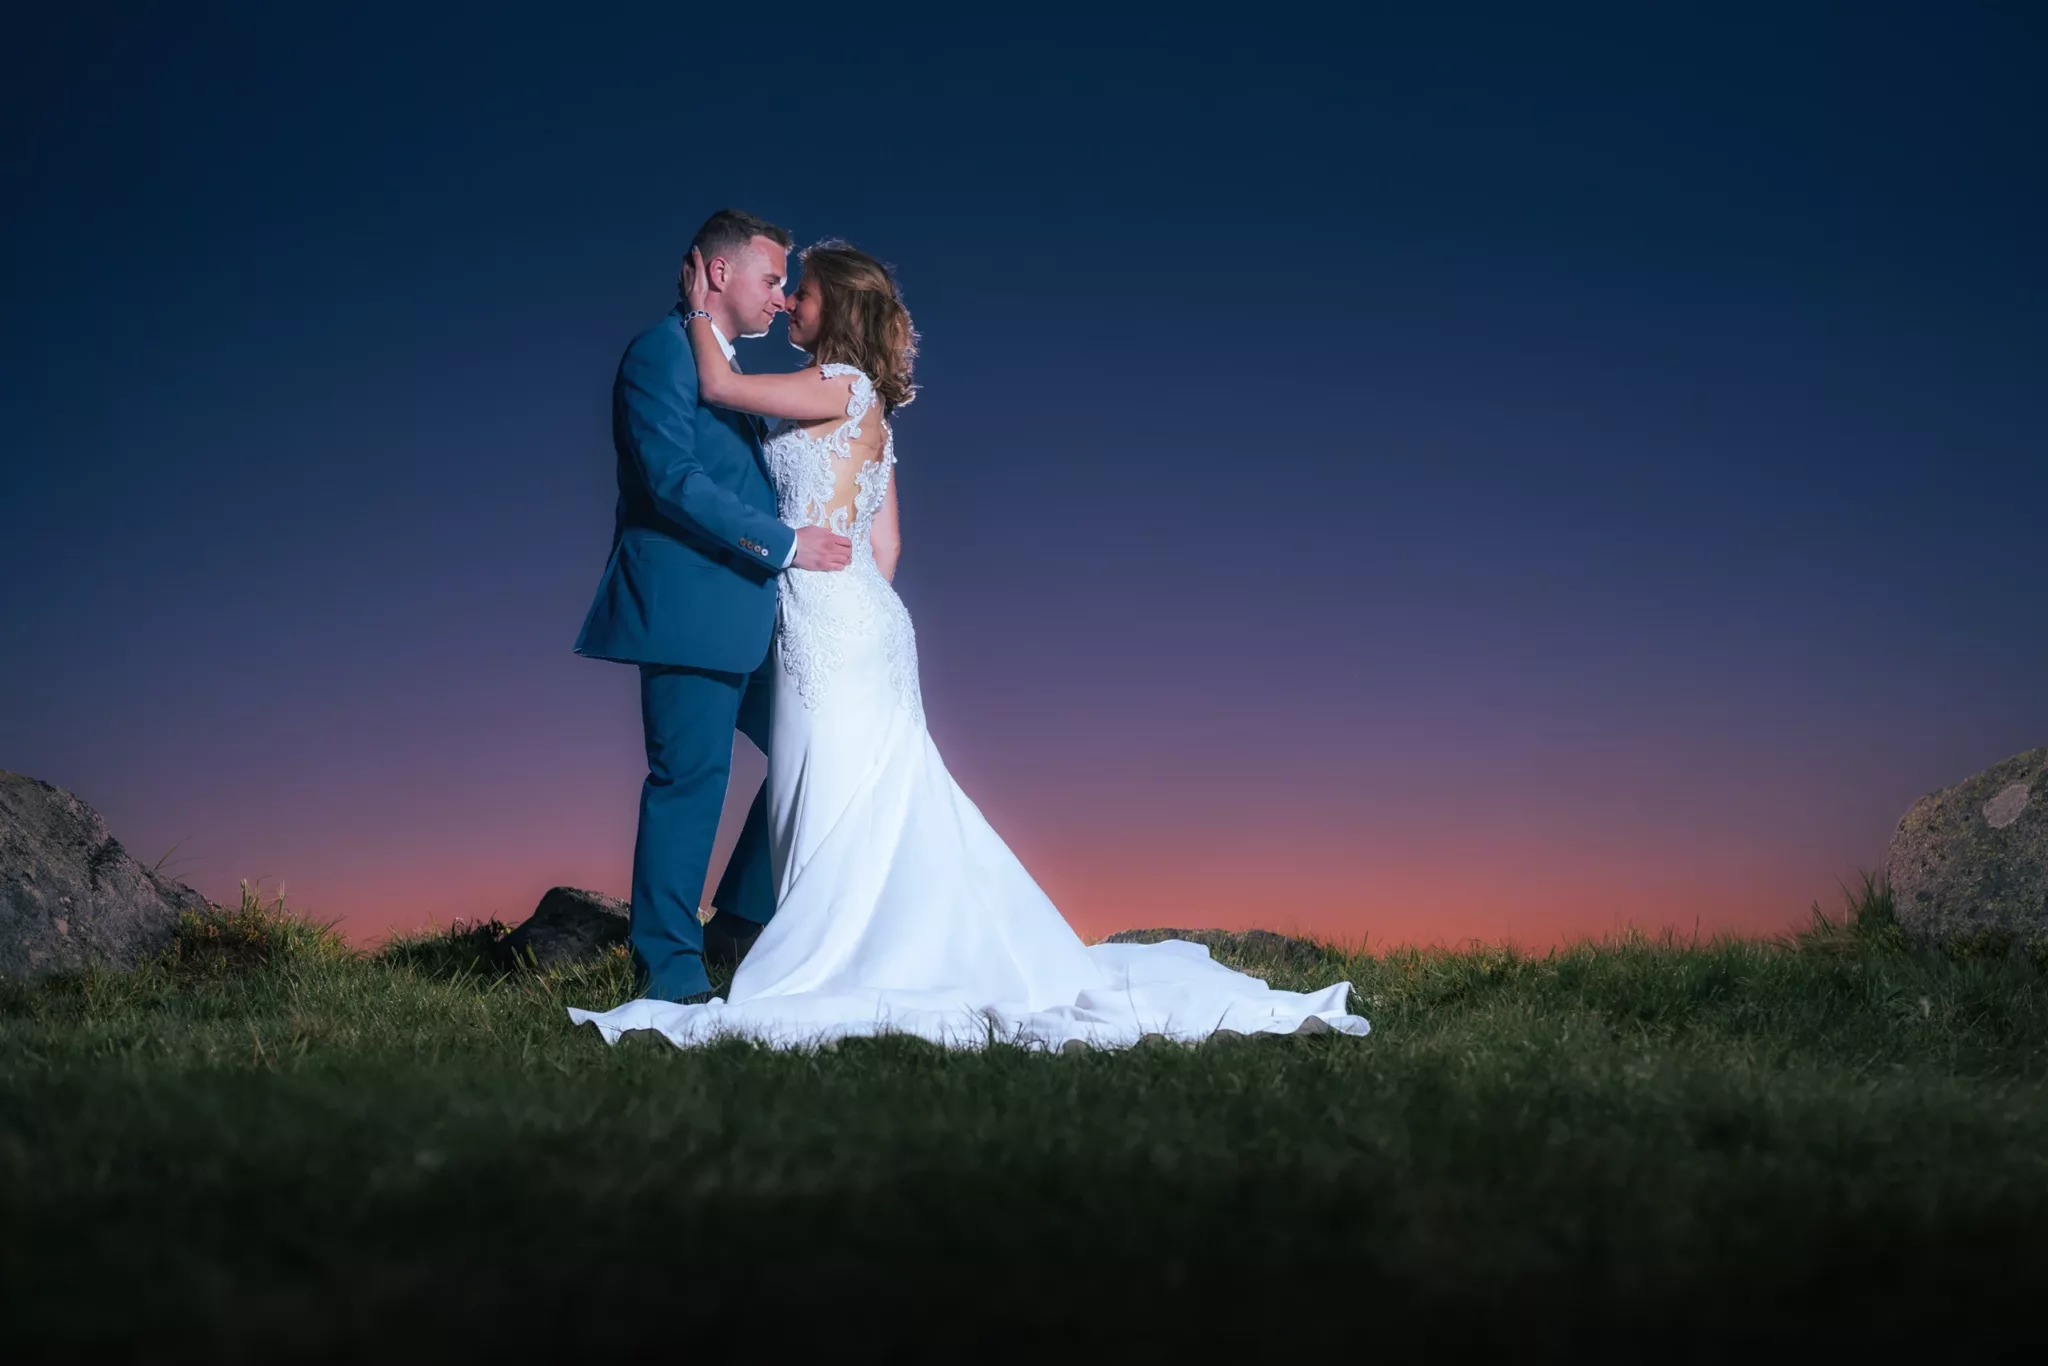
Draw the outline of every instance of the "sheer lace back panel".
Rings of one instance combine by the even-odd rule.
[[[855,541],[857,552],[868,546],[868,530],[885,497],[894,454],[893,438],[870,379],[855,366],[836,363],[820,366],[819,378],[853,377],[846,417],[836,425],[818,424],[808,427],[785,422],[770,438],[766,450],[784,520],[795,526],[824,526]]]
[[[781,665],[807,709],[823,705],[842,671],[867,656],[883,669],[895,699],[920,727],[924,721],[917,671],[914,630],[907,610],[878,568],[870,539],[871,524],[884,503],[895,458],[893,437],[869,378],[852,366],[831,364],[821,367],[820,378],[853,377],[846,418],[835,423],[781,424],[763,446],[783,520],[792,526],[826,526],[853,540],[853,557],[848,569],[828,572],[786,571],[779,579],[777,641]]]

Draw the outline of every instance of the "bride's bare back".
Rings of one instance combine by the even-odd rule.
[[[816,420],[789,420],[771,438],[768,458],[784,519],[795,526],[822,526],[853,541],[856,560],[869,549],[885,578],[893,578],[899,541],[891,475],[895,463],[892,433],[870,379],[854,366],[831,363],[806,372],[825,384],[846,385],[845,415]]]
[[[804,518],[806,524],[826,526],[843,535],[850,535],[857,516],[857,503],[863,482],[873,482],[886,450],[889,436],[886,421],[873,411],[863,418],[835,418],[806,423],[791,423],[817,443],[833,448],[831,494],[813,515]],[[833,439],[843,431],[843,441]]]

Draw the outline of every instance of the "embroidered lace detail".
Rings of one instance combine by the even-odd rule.
[[[858,422],[872,406],[874,399],[874,389],[871,379],[855,366],[843,363],[829,363],[820,367],[820,378],[834,378],[851,375],[853,380],[847,411],[848,418],[854,419],[855,424],[847,434],[851,437],[858,437],[861,433]]]
[[[891,681],[898,697],[923,726],[924,718],[913,627],[908,610],[884,579],[893,611],[884,612],[884,645],[890,668]],[[863,502],[878,510],[882,504],[896,459],[893,442],[893,431],[885,422],[882,460],[867,463],[857,474]],[[871,547],[863,540],[868,564],[874,564]]]
[[[835,363],[820,367],[820,378],[853,377],[845,421],[821,436],[787,422],[779,425],[763,446],[784,520],[793,526],[825,526],[853,541],[853,559],[847,570],[832,572],[786,571],[780,576],[777,640],[782,660],[807,708],[821,706],[831,679],[857,642],[878,641],[886,658],[892,690],[921,727],[925,722],[910,613],[876,565],[869,537],[873,519],[884,503],[895,459],[892,430],[884,419],[881,456],[864,460],[852,473],[852,497],[841,480],[841,464],[856,457],[852,443],[863,435],[862,421],[876,404],[872,381],[856,367]]]

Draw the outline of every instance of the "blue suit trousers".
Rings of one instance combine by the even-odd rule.
[[[697,912],[728,784],[735,728],[766,752],[770,739],[771,682],[766,661],[752,675],[670,665],[640,664],[642,713],[648,768],[641,796],[634,860],[629,934],[637,994],[674,1001],[710,987],[703,961],[703,928]],[[747,904],[721,908],[760,922],[772,914],[772,888],[765,887],[767,858],[764,800],[758,797],[744,837],[733,855],[733,867],[749,871]]]

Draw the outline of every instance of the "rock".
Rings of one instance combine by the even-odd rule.
[[[627,942],[630,903],[599,893],[560,885],[547,891],[530,917],[506,935],[499,948],[518,961],[546,968],[599,956],[612,947]]]
[[[2022,753],[1951,787],[1923,797],[1904,815],[1889,845],[1887,867],[1899,924],[1909,938],[1924,943],[2003,941],[2018,946],[2048,939],[2048,746]]]
[[[670,1037],[656,1029],[643,1027],[622,1031],[614,1042],[615,1046],[625,1047],[630,1051],[668,1052],[679,1048]]]
[[[141,865],[111,835],[101,815],[69,791],[24,775],[0,771],[0,977],[27,979],[91,967],[133,968],[167,950],[182,911],[208,909],[209,902],[193,889]]]
[[[1155,943],[1170,939],[1188,940],[1208,947],[1213,955],[1227,956],[1239,963],[1254,966],[1263,965],[1311,970],[1335,961],[1337,956],[1330,950],[1306,941],[1260,929],[1238,932],[1215,930],[1157,928],[1120,931],[1108,937],[1108,943]]]

